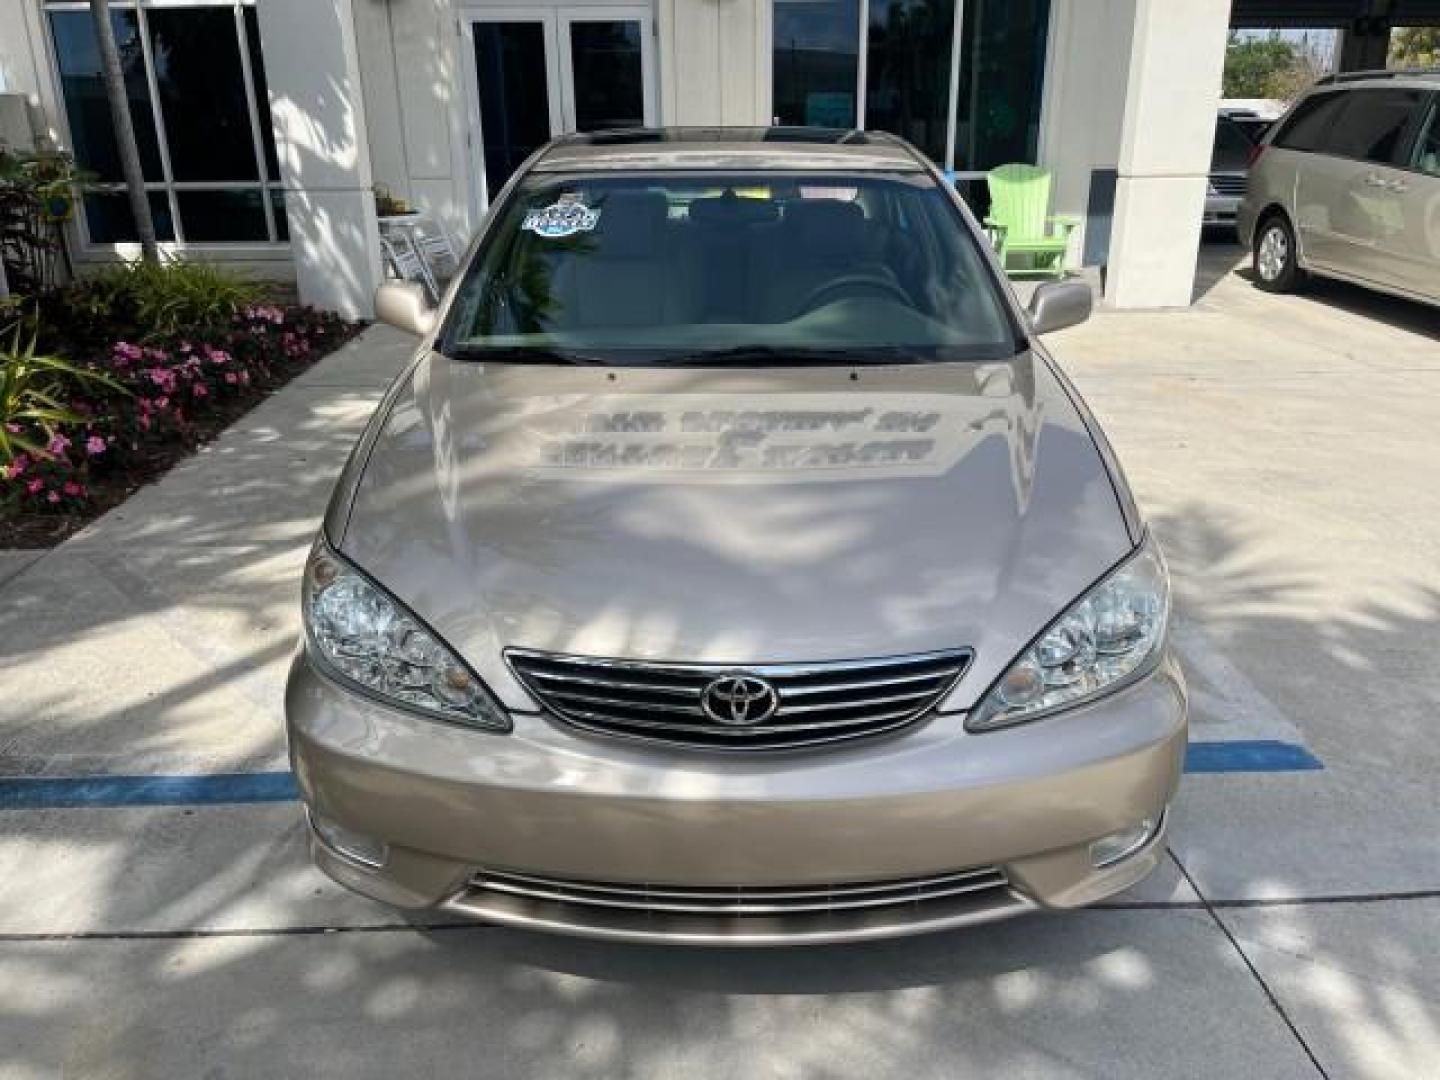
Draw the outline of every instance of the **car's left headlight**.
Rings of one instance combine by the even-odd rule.
[[[429,628],[375,582],[329,548],[322,538],[313,548],[305,570],[303,614],[306,634],[313,652],[331,674],[373,696],[432,718],[472,727],[506,731],[512,726],[506,713],[467,664]]]
[[[1098,583],[1050,625],[1006,670],[965,722],[971,732],[985,732],[1032,720],[1110,692],[1145,675],[1156,666],[1163,652],[1170,605],[1169,575],[1157,544],[1149,535],[1130,557]]]

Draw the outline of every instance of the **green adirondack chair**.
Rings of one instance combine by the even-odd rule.
[[[991,204],[985,224],[992,234],[1000,261],[1008,274],[1045,274],[1059,278],[1066,274],[1065,257],[1071,232],[1079,223],[1079,218],[1068,215],[1048,215],[1051,175],[1047,170],[1028,164],[1014,163],[1000,166],[986,174]]]

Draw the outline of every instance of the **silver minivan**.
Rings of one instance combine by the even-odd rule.
[[[1238,223],[1241,238],[1252,246],[1256,284],[1270,292],[1294,289],[1308,272],[1336,278],[1431,304],[1440,304],[1440,71],[1382,71],[1328,76],[1298,100],[1257,149]]]

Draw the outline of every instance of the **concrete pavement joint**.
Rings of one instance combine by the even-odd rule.
[[[1225,937],[1250,973],[1272,1007],[1303,1051],[1322,1080],[1329,1080],[1329,1075],[1311,1047],[1235,936],[1217,913],[1216,905],[1210,902],[1173,850],[1167,847],[1167,852],[1182,876],[1195,893],[1214,924]]]
[[[468,920],[432,923],[415,921],[343,925],[107,930],[59,932],[0,932],[0,943],[27,943],[107,941],[186,940],[240,938],[289,937],[406,932],[481,931],[504,929],[499,924]],[[1394,893],[1268,900],[1198,901],[1142,901],[1093,904],[1077,911],[1132,913],[1145,912],[1204,911],[1210,913],[1245,962],[1292,1031],[1296,1031],[1237,942],[1215,915],[1217,911],[1244,908],[1406,901],[1420,899],[1440,899],[1440,889]],[[1172,852],[1168,852],[1194,889],[1195,885]],[[1306,1047],[1307,1054],[1323,1076],[1328,1076]],[[1303,1047],[1305,1041],[1296,1033]]]

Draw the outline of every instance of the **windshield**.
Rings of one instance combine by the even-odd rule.
[[[1250,155],[1254,148],[1254,144],[1237,123],[1221,117],[1217,123],[1212,155],[1211,171],[1243,171],[1247,167]]]
[[[786,174],[760,173],[533,177],[506,202],[460,288],[442,341],[452,357],[520,362],[674,365],[709,364],[891,363],[999,359],[1014,355],[1021,343],[995,282],[949,195],[926,174]]]

